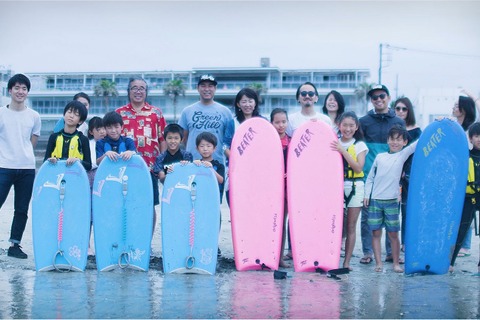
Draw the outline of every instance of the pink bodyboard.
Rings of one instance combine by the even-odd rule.
[[[287,160],[287,184],[289,225],[292,244],[292,251],[295,272],[312,272],[319,268],[328,271],[339,267],[343,217],[343,162],[339,152],[331,150],[330,144],[337,138],[331,127],[323,122],[319,121],[309,121],[295,130],[290,144]]]
[[[263,266],[277,271],[279,264],[283,229],[284,203],[284,165],[283,152],[279,136],[273,126],[263,118],[257,117],[243,122],[236,130],[231,147],[229,171],[230,195],[230,205],[234,254],[236,267],[238,271],[262,269]]]

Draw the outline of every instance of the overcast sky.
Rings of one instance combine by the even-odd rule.
[[[415,95],[419,87],[463,87],[480,94],[480,1],[144,1],[0,1],[0,65],[9,66],[16,72],[58,72],[177,70],[188,70],[198,67],[259,67],[260,57],[270,57],[271,65],[284,69],[304,69],[365,68],[371,71],[371,82],[378,82],[379,44],[383,43],[408,50],[387,49],[390,61],[383,73],[383,82],[393,90],[398,86],[398,94]]]

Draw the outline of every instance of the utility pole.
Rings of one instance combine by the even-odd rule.
[[[379,62],[378,79],[378,84],[382,84],[381,80],[382,76],[382,67],[383,55],[382,57],[383,51],[383,45],[384,44],[380,43],[379,48]]]

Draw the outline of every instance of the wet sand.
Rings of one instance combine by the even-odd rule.
[[[161,258],[160,228],[157,224],[153,241],[150,268],[148,272],[121,270],[100,273],[96,270],[94,260],[90,260],[84,273],[35,272],[30,215],[22,243],[23,249],[30,256],[25,261],[6,256],[10,226],[13,213],[13,193],[11,193],[0,213],[0,247],[0,318],[7,318],[467,318],[480,319],[480,277],[476,275],[480,242],[478,236],[472,238],[472,255],[468,257],[458,257],[454,274],[406,276],[392,272],[390,264],[384,264],[385,270],[381,273],[374,272],[374,264],[360,265],[361,249],[359,225],[356,246],[351,266],[354,270],[350,274],[341,276],[341,280],[335,280],[317,273],[294,273],[293,268],[281,269],[287,272],[287,279],[275,280],[270,271],[237,272],[234,265],[229,210],[225,203],[222,207],[222,227],[220,237],[222,255],[219,259],[216,276],[192,275],[166,275],[162,273]],[[157,205],[157,213],[160,218],[160,209]]]

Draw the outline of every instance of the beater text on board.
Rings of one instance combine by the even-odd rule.
[[[432,134],[426,146],[422,148],[424,149],[423,150],[425,157],[429,156],[429,155],[437,146],[441,141],[443,136],[446,136],[445,132],[444,134],[441,128],[438,128],[437,131]]]
[[[240,155],[243,155],[244,151],[247,149],[254,138],[254,135],[258,134],[252,129],[254,128],[250,127],[247,132],[243,135],[242,141],[241,141],[239,146],[237,146],[237,149]]]
[[[297,158],[301,156],[302,152],[308,147],[308,144],[311,140],[312,135],[315,135],[308,129],[306,129],[304,133],[301,135],[299,143],[297,145],[294,150],[297,157]]]

